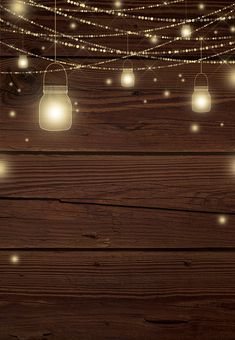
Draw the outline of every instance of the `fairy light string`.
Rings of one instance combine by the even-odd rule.
[[[229,41],[225,43],[216,44],[199,48],[193,48],[181,49],[173,48],[168,50],[156,51],[155,50],[170,44],[184,40],[201,40],[197,37],[186,39],[178,36],[174,37],[164,36],[160,37],[168,42],[140,51],[129,51],[129,46],[127,51],[113,48],[99,44],[97,44],[83,40],[84,37],[94,37],[94,35],[78,35],[77,37],[59,32],[57,32],[56,19],[57,14],[69,19],[73,18],[78,20],[85,24],[90,25],[104,29],[113,31],[116,33],[110,33],[110,36],[122,36],[126,33],[129,40],[129,35],[142,36],[148,37],[152,35],[148,32],[153,32],[178,26],[188,22],[206,22],[206,24],[194,30],[194,34],[218,21],[230,20],[234,18],[231,14],[234,10],[234,3],[212,12],[206,15],[192,19],[180,19],[171,25],[144,30],[138,32],[121,30],[117,28],[95,23],[89,20],[79,19],[69,15],[56,7],[56,0],[54,9],[50,7],[39,4],[32,0],[22,2],[45,10],[54,12],[55,30],[48,28],[10,10],[1,5],[0,8],[30,24],[39,27],[51,34],[36,33],[13,24],[0,18],[0,22],[4,23],[13,28],[12,32],[20,33],[23,35],[31,35],[37,37],[41,37],[48,41],[51,41],[51,37],[54,33],[54,44],[55,54],[54,61],[57,61],[57,43],[68,47],[82,49],[86,48],[88,51],[114,54],[115,53],[121,55],[120,58],[113,59],[91,64],[82,65],[65,61],[60,61],[69,69],[77,69],[81,68],[105,70],[120,70],[120,68],[114,67],[107,67],[102,65],[130,57],[141,57],[148,58],[152,60],[159,60],[172,64],[164,65],[159,65],[151,67],[152,70],[167,67],[175,67],[179,65],[191,63],[201,63],[204,59],[206,63],[215,64],[222,64],[220,63],[234,64],[234,60],[209,60],[233,52],[235,48],[231,48],[213,55],[202,58],[202,51],[223,48],[234,45],[234,41]],[[199,60],[182,59],[164,57],[164,55],[171,55],[194,52],[201,51],[201,57]],[[24,53],[33,57],[46,60],[52,62],[51,58],[40,56],[34,53],[26,51],[10,44],[0,41],[1,44],[20,52]],[[16,74],[27,73],[41,73],[41,71],[34,71],[12,72],[0,72],[4,74],[12,73]],[[212,41],[215,40],[224,40],[225,37],[217,37],[207,38],[206,36],[204,40]],[[69,39],[75,41],[76,43],[61,40],[57,41],[57,34],[64,39]],[[229,12],[214,18],[210,17],[221,13],[230,8],[232,8]],[[134,67],[135,70],[148,70],[150,67]],[[112,14],[125,12],[120,10],[108,10]],[[85,9],[93,11],[94,7],[83,4]],[[72,0],[66,0],[71,4],[81,4]],[[96,37],[105,37],[109,34],[97,34]],[[178,3],[182,1],[170,1],[166,4]],[[170,18],[165,18],[167,22],[172,22]],[[152,19],[145,17],[145,20],[153,21]],[[233,36],[226,36],[227,41]],[[147,8],[147,6],[142,6],[142,9]],[[100,11],[97,8],[95,12]],[[119,13],[118,16],[123,17]],[[101,9],[102,13],[105,10]]]
[[[162,44],[146,49],[143,51],[132,51],[131,50],[130,55],[135,56],[147,55],[151,51],[152,51],[157,48],[159,48],[172,43],[179,40],[182,40],[182,38],[177,37],[172,40]],[[89,48],[91,47],[86,46],[87,51],[88,50],[89,50],[97,52],[106,53],[107,51],[111,53],[124,54],[122,55],[126,54],[126,51],[123,51],[115,49],[110,48],[106,46],[102,49],[95,47]],[[39,24],[20,15],[20,19],[21,18],[27,22],[29,22],[34,25],[50,32],[54,33],[54,31],[53,30],[49,28]],[[80,40],[69,35],[66,35],[60,32],[60,36],[69,38],[76,41],[76,42]],[[212,24],[214,22],[210,22],[208,23],[203,26],[196,29],[195,32],[197,32],[208,26]],[[85,48],[86,47],[76,43],[75,47],[80,49],[81,48]],[[72,44],[70,44],[66,42],[64,46],[68,46],[72,47]],[[235,9],[231,9],[229,13],[225,14],[228,15]],[[13,12],[12,12],[15,16],[17,14]],[[5,24],[11,24],[9,23],[5,22],[7,23]]]

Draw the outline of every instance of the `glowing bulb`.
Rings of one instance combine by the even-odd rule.
[[[218,218],[218,223],[222,225],[225,225],[227,222],[227,217],[223,215],[220,215]]]
[[[12,11],[18,13],[18,14],[22,14],[26,11],[25,4],[24,5],[23,1],[19,0],[12,0],[11,7]]]
[[[121,8],[122,6],[122,2],[120,0],[116,0],[114,3],[114,6],[117,8]]]
[[[159,39],[158,36],[154,35],[150,37],[150,39],[151,43],[155,44],[158,43]]]
[[[192,30],[190,25],[186,24],[187,25],[183,25],[181,29],[181,36],[185,38],[187,38],[191,37],[192,33]]]
[[[68,90],[67,86],[44,86],[43,90],[44,94],[40,102],[39,109],[39,121],[41,129],[49,131],[60,131],[69,130],[72,125],[72,104],[70,99],[68,95]]]
[[[211,110],[211,96],[208,90],[208,87],[206,86],[195,86],[194,91],[192,98],[192,110],[195,112],[199,113],[203,113],[210,112]]]
[[[20,69],[24,69],[28,68],[28,60],[27,55],[20,55],[18,59],[18,66]]]
[[[198,6],[200,10],[204,10],[205,9],[205,5],[202,3],[201,2]]]
[[[230,31],[231,33],[235,33],[235,26],[231,26],[230,29]]]
[[[165,91],[164,92],[164,97],[168,98],[170,96],[170,92],[171,91],[167,90]]]
[[[191,125],[190,128],[191,132],[196,133],[198,133],[200,130],[200,126],[197,124],[195,123]]]
[[[9,116],[13,118],[16,116],[16,112],[13,110],[12,110],[9,112]]]
[[[113,79],[110,78],[106,79],[106,83],[107,85],[111,85],[112,84],[112,80]]]
[[[19,263],[19,256],[15,254],[16,255],[12,255],[10,258],[10,262],[13,264],[15,264]]]
[[[134,87],[135,83],[135,77],[134,73],[133,68],[124,68],[121,76],[121,83],[122,87],[124,87],[129,88]]]
[[[192,96],[192,111],[196,112],[197,113],[206,113],[211,111],[211,96],[209,92],[208,79],[206,75],[207,74],[201,73],[197,75],[195,79],[194,92]],[[196,82],[199,77],[203,77],[206,81],[206,85],[197,85]]]
[[[75,22],[71,22],[70,25],[70,29],[74,30],[75,29],[77,28],[77,23]]]

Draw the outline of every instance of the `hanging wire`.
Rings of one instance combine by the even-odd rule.
[[[56,63],[57,59],[57,0],[55,0],[55,4],[54,19],[54,60]]]
[[[200,42],[200,72],[202,75],[203,71],[203,62],[202,55],[203,43],[203,39],[201,39]]]

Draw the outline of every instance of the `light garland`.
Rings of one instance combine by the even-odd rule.
[[[166,6],[166,7],[170,5],[176,4],[186,1],[184,0],[175,0],[171,1],[165,1],[161,3],[149,5],[135,7],[123,8],[117,8],[112,10],[112,11],[121,12],[129,12],[133,11],[134,12],[139,11],[146,10],[163,7]],[[65,9],[68,11],[72,11],[70,12],[78,11],[76,10],[70,9]],[[84,11],[84,9],[81,9],[81,11]],[[117,6],[120,7],[120,6],[121,5]],[[89,10],[88,10],[89,12],[91,11]]]
[[[157,47],[154,47],[150,48],[140,52],[131,52],[129,53],[133,56],[141,56],[141,52],[146,58],[149,54],[146,52],[148,52],[156,48]],[[157,46],[158,48],[171,43],[174,41],[180,40],[180,38],[176,37],[173,41],[169,41],[160,45]],[[54,33],[54,31],[48,28],[33,22],[36,26],[38,26],[45,29],[45,30],[49,30],[49,31]],[[194,31],[198,31],[205,27],[206,27],[213,23],[211,22],[207,24],[206,24],[202,27],[201,27]],[[92,48],[93,51],[100,51],[100,50],[96,48]],[[167,61],[172,61],[172,58],[168,60],[166,59],[161,59]],[[79,48],[80,46],[81,45],[76,45],[76,48]],[[27,19],[23,17],[22,18],[27,21],[29,19]],[[101,50],[103,53],[107,50]],[[71,35],[70,37],[69,35],[68,37],[72,39]],[[66,43],[64,44],[68,46],[68,43]],[[187,63],[188,61],[189,60],[184,61]],[[232,9],[229,13],[233,11]],[[64,36],[64,34],[60,34],[63,36]],[[178,62],[178,60],[174,60],[177,62]],[[65,35],[66,37],[68,36],[66,35]],[[180,65],[182,64],[181,62]],[[124,58],[126,58],[125,56]],[[113,52],[114,54],[114,51]]]
[[[28,30],[15,26],[16,29],[9,29],[1,27],[0,26],[0,31],[4,32],[13,33],[22,33],[22,32],[27,35],[32,35],[32,36],[44,38],[53,36],[52,34],[38,33],[32,32]],[[96,33],[98,34],[74,34],[71,36],[78,38],[100,38],[117,37],[121,37],[125,35],[122,33],[118,33],[102,34]],[[225,35],[227,36],[206,37],[202,37],[204,41],[225,40],[234,39],[234,36],[230,35]],[[184,39],[180,36],[177,36],[178,40],[198,41],[202,38],[198,37],[190,37],[190,39]],[[162,35],[160,37],[161,40],[172,40],[176,38],[177,37]],[[12,25],[13,28],[13,24],[8,22],[8,25]]]
[[[146,21],[157,22],[170,22],[174,23],[179,22],[180,24],[183,22],[196,22],[200,20],[200,22],[207,22],[213,20],[207,17],[211,15],[212,14],[208,14],[204,16],[195,18],[196,19],[186,19],[168,18],[156,17],[150,16],[152,17],[140,15],[132,15],[124,13],[123,14],[121,10],[116,11],[112,9],[111,10],[107,10],[92,6],[86,5],[85,3],[77,1],[70,0],[66,0],[67,2],[68,3],[78,7],[84,8],[88,11],[94,13],[99,13],[103,14],[103,13],[116,16],[125,18],[130,19]],[[61,9],[62,12],[65,9]],[[228,20],[232,20],[232,16],[231,18]],[[178,1],[175,2],[178,3]]]
[[[133,31],[130,30],[126,31],[122,29],[111,27],[107,25],[104,25],[100,24],[90,21],[84,19],[80,19],[63,12],[63,10],[57,10],[57,14],[69,19],[72,20],[85,24],[94,26],[98,28],[101,28],[105,30],[109,30],[120,33],[124,35],[129,34],[129,35],[133,35],[151,37],[151,33],[153,32],[160,31],[165,29],[174,28],[181,25],[189,23],[193,23],[199,21],[203,22],[203,20],[210,16],[216,15],[232,7],[234,7],[235,2],[233,2],[233,3],[222,8],[214,11],[208,14],[192,19],[185,19],[180,22],[176,23],[174,23],[178,20],[174,17],[173,20],[174,24],[155,28],[153,29],[146,29],[142,31],[137,32]],[[54,11],[54,9],[50,7],[40,4],[32,0],[28,0],[27,4],[34,6],[34,7],[44,9],[48,11]],[[220,17],[209,20],[209,24],[211,20],[213,23],[217,21],[223,21],[225,20],[225,16],[220,16]],[[234,17],[230,16],[226,19],[230,20]],[[234,8],[233,8],[231,12],[231,14],[234,10]],[[171,22],[171,19],[169,19],[169,22]],[[25,3],[23,0],[22,1]]]
[[[182,54],[201,51],[200,50],[200,48],[194,48],[181,49],[177,49],[164,51],[156,51],[148,53],[143,51],[143,53],[142,51],[143,56],[161,55],[163,55]],[[35,37],[42,37],[46,40],[50,42],[53,42],[52,35],[49,36],[44,34],[31,32],[31,31],[20,28],[13,24],[9,24],[13,27],[18,29],[19,30],[14,32],[17,33],[34,36]],[[226,44],[233,45],[235,41],[229,41],[231,42],[217,44],[203,47],[203,50],[207,51],[211,49],[215,49],[222,48],[226,46]],[[74,44],[62,41],[58,41],[57,43],[70,48],[78,48],[76,44]],[[171,42],[169,42],[157,46],[158,48],[161,47]],[[130,54],[128,51],[126,55],[131,54],[132,56],[136,53],[132,51]],[[5,21],[0,18],[0,22],[4,22]],[[140,51],[137,56],[141,56]],[[200,38],[196,39],[200,41]],[[175,39],[178,41],[181,39]]]

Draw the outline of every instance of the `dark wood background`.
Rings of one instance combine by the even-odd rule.
[[[0,161],[8,164],[8,176],[0,181],[0,340],[87,340],[91,339],[126,340],[179,340],[198,339],[235,340],[235,122],[234,113],[235,103],[234,88],[229,87],[227,78],[230,68],[226,65],[206,65],[213,99],[213,109],[210,114],[200,115],[192,113],[190,104],[194,78],[199,66],[194,64],[170,69],[137,73],[137,85],[133,91],[120,88],[118,72],[83,70],[69,72],[70,93],[73,103],[77,101],[80,112],[74,111],[74,122],[71,132],[51,133],[40,130],[38,124],[38,104],[42,91],[42,75],[13,75],[1,76],[0,123]],[[152,23],[118,19],[105,15],[85,13],[80,16],[125,29],[140,30],[149,27],[154,27]],[[58,47],[59,59],[88,64],[111,56]],[[53,56],[52,45],[44,40],[27,37],[24,42],[26,50],[45,56]],[[17,52],[1,47],[1,71],[17,70]],[[183,3],[144,13],[160,16],[184,18]],[[69,22],[58,16],[58,30],[69,34],[96,32],[95,28],[80,24],[75,32],[69,29]],[[52,14],[31,8],[28,17],[53,29]],[[230,23],[218,23],[203,33],[208,37],[213,36],[215,28],[220,36],[229,34]],[[1,31],[1,40],[21,48],[21,35]],[[109,46],[125,48],[126,39],[122,38],[91,39]],[[207,0],[205,14],[233,2]],[[130,38],[131,49],[151,47],[148,39]],[[188,1],[188,16],[194,17],[200,14],[197,1]],[[48,63],[31,57],[30,68],[43,70]],[[2,17],[20,26],[27,27],[20,19],[16,20],[2,10]],[[136,58],[135,65],[157,65],[162,63]],[[105,0],[86,3],[112,8],[112,2]],[[153,1],[133,1],[125,1],[125,6],[156,3]],[[190,126],[194,123],[200,124],[200,133],[191,133]],[[228,223],[220,226],[218,219],[221,214],[226,214]],[[14,266],[10,261],[12,255],[19,255],[20,262]],[[182,47],[195,46],[195,42],[181,42]],[[172,91],[169,99],[162,96],[165,90]],[[16,110],[16,118],[8,117],[11,110]],[[107,86],[105,80],[112,77],[113,85]],[[180,82],[179,73],[183,74],[186,83]],[[175,31],[170,29],[169,34],[176,35]],[[47,1],[46,5],[53,5],[53,1]],[[64,0],[58,5],[66,7]],[[190,58],[198,56],[190,53]]]

